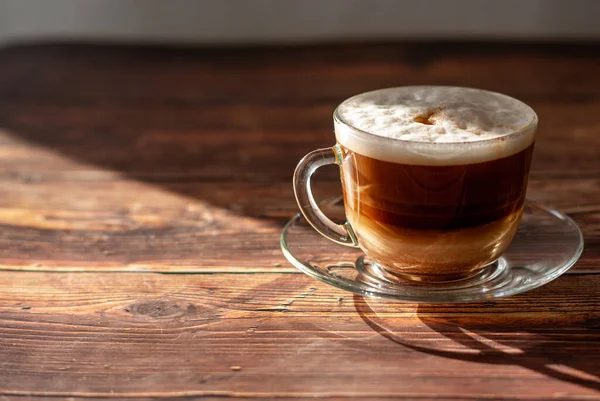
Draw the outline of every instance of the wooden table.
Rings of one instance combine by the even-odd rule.
[[[600,45],[596,45],[456,44],[395,44],[243,49],[181,49],[70,45],[23,45],[0,49],[0,361],[0,394],[8,399],[148,399],[152,398],[253,399],[502,399],[600,399]],[[473,86],[504,92],[529,102],[538,111],[541,122],[528,197],[558,207],[574,218],[584,231],[587,246],[580,261],[569,273],[549,285],[519,296],[481,304],[420,306],[389,301],[368,301],[321,283],[296,271],[281,255],[278,240],[283,225],[297,210],[291,187],[292,169],[305,152],[333,144],[331,113],[335,105],[348,96],[374,88],[411,84],[444,84]],[[335,167],[319,175],[321,195],[334,197],[341,190]]]

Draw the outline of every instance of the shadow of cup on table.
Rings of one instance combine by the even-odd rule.
[[[515,297],[506,302],[501,300],[479,304],[447,305],[431,305],[427,304],[413,305],[418,326],[425,332],[415,336],[402,330],[398,319],[378,312],[379,307],[390,310],[385,302],[354,294],[354,305],[361,319],[373,330],[388,340],[400,346],[419,352],[460,361],[497,365],[509,365],[526,368],[552,378],[600,391],[600,356],[597,352],[600,347],[600,310],[589,310],[585,312],[567,312],[573,315],[565,318],[566,310],[561,311],[560,306],[546,305],[539,296],[550,298],[552,293],[541,294],[537,291],[536,311],[526,314],[525,309],[529,304],[522,299],[517,306]]]

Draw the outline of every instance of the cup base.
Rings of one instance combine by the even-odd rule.
[[[502,257],[482,267],[460,275],[455,274],[430,276],[398,273],[389,269],[378,263],[367,260],[365,256],[361,256],[356,260],[355,267],[364,278],[366,280],[374,282],[385,282],[390,284],[413,285],[419,285],[426,286],[430,288],[438,285],[444,288],[449,288],[455,286],[470,286],[484,283],[498,278],[508,270],[508,263]]]

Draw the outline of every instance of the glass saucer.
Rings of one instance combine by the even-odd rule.
[[[511,246],[501,258],[473,276],[452,282],[430,283],[388,277],[385,271],[365,257],[361,250],[336,244],[318,234],[300,214],[292,218],[283,229],[280,242],[284,255],[293,265],[306,274],[341,289],[365,296],[394,299],[414,303],[456,303],[481,301],[518,294],[541,286],[557,278],[575,264],[583,250],[583,237],[579,228],[573,220],[561,212],[530,201],[526,201],[520,226]],[[322,209],[329,215],[343,216],[343,203],[334,202]]]

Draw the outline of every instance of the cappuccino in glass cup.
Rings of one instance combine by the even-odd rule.
[[[357,95],[341,103],[334,112],[336,145],[332,148],[312,151],[299,163],[294,176],[294,187],[299,206],[307,221],[320,233],[339,244],[360,247],[370,260],[396,278],[424,281],[451,281],[471,276],[498,259],[510,244],[517,230],[522,213],[538,121],[536,113],[526,104],[507,95],[471,88],[437,86],[417,86],[384,89]],[[320,166],[334,163],[339,164],[347,223],[340,225],[335,224],[321,212],[310,191],[310,176]]]

